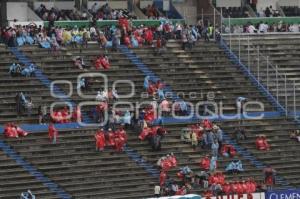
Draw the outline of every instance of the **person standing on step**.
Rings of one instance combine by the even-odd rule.
[[[217,139],[214,139],[214,140],[211,146],[212,154],[212,156],[217,157],[218,157],[219,145]]]
[[[267,187],[267,190],[272,190],[274,183],[275,185],[275,180],[276,170],[274,170],[270,165],[266,167],[266,169],[265,167],[263,171],[264,175],[264,182]]]
[[[53,124],[54,123],[50,123],[48,129],[48,134],[49,138],[52,143],[52,144],[56,144],[58,135],[58,131],[57,130]]]

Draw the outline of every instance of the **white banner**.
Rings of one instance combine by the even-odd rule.
[[[14,21],[10,21],[9,24],[10,27],[13,27],[17,25],[25,26],[30,25],[36,25],[37,27],[41,25],[42,27],[44,26],[44,22],[42,21],[31,21],[23,22],[19,21],[15,22]]]

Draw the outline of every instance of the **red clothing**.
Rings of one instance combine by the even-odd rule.
[[[203,120],[203,127],[206,129],[212,129],[213,125],[208,119],[204,119],[206,120]]]
[[[226,144],[225,143],[222,147],[221,152],[223,155],[227,153],[229,153],[227,154],[231,157],[234,157],[236,154],[237,153],[235,149],[232,145]]]
[[[147,138],[151,131],[151,128],[145,127],[142,131],[139,136],[139,139],[143,141],[144,140]]]
[[[108,145],[111,146],[115,146],[115,140],[114,133],[111,131],[109,131],[108,134]]]
[[[95,68],[98,69],[102,68],[104,69],[108,69],[110,68],[110,64],[108,58],[107,58],[104,56],[100,57],[95,61]]]
[[[96,144],[96,148],[102,151],[102,149],[103,151],[106,144],[105,135],[103,131],[99,131],[95,134]]]
[[[154,94],[156,91],[156,86],[157,85],[153,84],[150,83],[147,91],[149,95],[152,95],[150,96],[154,95]]]
[[[72,114],[72,117],[73,121],[77,122],[81,122],[82,121],[82,117],[81,110],[79,107],[76,107]]]
[[[266,139],[267,138],[262,137],[258,137],[256,140],[256,148],[259,150],[269,150],[270,147]]]
[[[201,159],[200,163],[200,167],[205,170],[209,170],[210,164],[210,159],[207,157],[203,157],[205,158]]]
[[[223,192],[227,195],[231,192],[231,185],[227,183],[223,185],[222,188]]]
[[[48,129],[48,133],[49,139],[53,139],[53,138],[58,136],[58,132],[56,128],[55,128],[53,124],[50,124]]]
[[[161,170],[159,179],[160,181],[160,186],[163,186],[167,177],[167,176],[166,172],[162,171]]]

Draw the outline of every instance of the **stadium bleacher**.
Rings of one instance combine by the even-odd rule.
[[[46,199],[65,198],[87,198],[128,199],[149,198],[159,195],[163,196],[170,186],[172,189],[178,185],[178,190],[171,190],[168,195],[198,194],[206,198],[222,195],[230,195],[224,190],[215,190],[217,185],[225,187],[224,183],[216,182],[210,177],[209,186],[195,183],[194,177],[202,171],[200,160],[207,156],[211,157],[214,153],[212,146],[217,143],[230,144],[236,151],[236,155],[227,157],[219,151],[217,157],[217,169],[210,165],[208,174],[212,176],[217,172],[222,172],[225,176],[225,181],[234,184],[238,182],[241,186],[252,180],[255,182],[255,192],[270,194],[273,190],[288,190],[300,187],[299,142],[289,136],[300,129],[297,111],[300,104],[293,88],[299,84],[299,35],[290,33],[267,33],[270,29],[264,33],[242,34],[222,34],[216,31],[211,23],[205,24],[201,21],[196,25],[185,26],[184,20],[173,21],[164,16],[161,8],[157,9],[157,16],[145,9],[143,14],[151,16],[148,24],[134,26],[136,15],[127,8],[111,8],[106,4],[102,7],[78,12],[71,9],[37,9],[36,14],[46,21],[44,29],[16,26],[4,29],[0,36],[0,97],[0,198],[7,199],[18,197],[29,189],[37,198]],[[73,106],[86,103],[82,108],[83,122],[76,121],[56,123],[51,117],[43,124],[39,124],[39,108],[44,106],[50,115],[50,108],[55,102],[59,102],[58,108],[62,108],[69,103]],[[109,116],[108,122],[100,126],[92,116],[103,100],[96,100],[97,92],[106,88],[103,76],[107,76],[107,85],[109,89],[118,82],[116,89],[121,96],[133,92],[132,96],[108,101],[107,111]],[[165,170],[157,165],[157,161],[168,154],[174,154],[177,160],[177,165],[169,170],[167,182],[160,187],[161,193],[154,193],[154,187],[160,184],[160,172]],[[160,151],[154,148],[155,140],[143,141],[138,135],[148,127],[154,128],[160,126],[168,131],[162,138]],[[178,102],[189,103],[185,114],[180,117],[166,112],[162,104],[165,98],[172,104]],[[7,73],[13,62],[27,68],[32,63],[36,68],[31,77],[11,76]],[[16,94],[21,92],[31,98],[34,105],[31,115],[26,110],[18,114]],[[222,8],[223,17],[244,18],[250,17],[246,7]],[[78,92],[78,79],[79,75],[86,75],[90,86],[81,92],[92,97],[84,98]],[[8,137],[6,131],[13,131],[7,123],[13,123],[27,131],[29,135]],[[105,131],[106,145],[103,151],[97,151],[95,132]],[[225,171],[228,164],[237,160],[241,160],[244,170],[235,174]],[[160,103],[158,110],[163,111],[163,116],[148,119],[149,105]],[[128,138],[119,149],[116,129],[124,126]],[[258,150],[257,138],[262,136],[266,137],[271,150]],[[96,59],[107,55],[109,68],[95,69]],[[231,195],[244,194],[248,199],[253,197],[249,187],[243,188],[239,191],[232,188]],[[53,121],[58,132],[57,141],[49,141],[50,134],[48,128]],[[61,39],[53,21],[68,21],[66,30],[61,32]],[[130,120],[130,126],[120,119],[123,110],[129,110],[134,118]],[[194,173],[181,179],[178,171],[187,165]],[[245,130],[246,140],[237,139],[236,131],[239,126]],[[206,107],[211,108],[209,102],[216,104],[213,117],[207,117]],[[79,57],[83,59],[85,65],[82,70],[75,66],[74,60]],[[298,15],[294,8],[282,8],[287,16]],[[182,140],[182,132],[188,128],[190,139],[188,143]],[[240,114],[239,103],[241,99],[250,104]],[[191,125],[197,125],[202,134],[195,138]],[[149,86],[152,80],[158,88],[152,97]],[[273,73],[269,76],[270,65],[277,67],[279,75]],[[289,84],[278,83],[278,76],[285,76]],[[219,128],[222,135],[222,140],[215,132],[209,139],[209,133]],[[94,31],[88,27],[96,24],[102,27]],[[87,21],[91,17],[95,20],[106,20],[95,23]],[[72,92],[70,96],[59,98],[58,94],[65,94]],[[275,170],[268,176],[266,171],[269,167]],[[259,57],[268,57],[269,65]],[[193,139],[197,139],[197,147],[192,147]],[[20,38],[26,40],[24,44],[16,41]],[[160,99],[159,93],[161,89],[165,96]],[[163,5],[163,1],[155,1],[156,5]],[[269,176],[276,182],[266,182]],[[33,199],[33,197],[20,196],[24,199]],[[148,133],[157,136],[158,131]],[[52,82],[57,82],[51,91]],[[28,42],[28,36],[35,42]],[[43,33],[43,38],[35,37]],[[113,138],[114,144],[109,144]],[[175,109],[184,109],[180,106]],[[212,143],[207,143],[210,138]]]

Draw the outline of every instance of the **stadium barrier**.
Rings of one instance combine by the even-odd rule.
[[[55,21],[54,24],[54,26],[67,27],[73,27],[76,25],[78,28],[83,27],[89,27],[92,22],[90,21]],[[144,25],[145,26],[156,26],[167,20],[132,20],[133,25],[136,26]],[[106,26],[117,25],[118,24],[118,20],[103,20],[101,21],[96,21],[97,27],[102,27]],[[167,21],[171,21],[173,24],[178,23],[183,23],[186,21],[182,19],[171,19]],[[44,24],[45,28],[49,26],[49,21],[45,21]]]
[[[231,26],[236,25],[245,25],[249,23],[253,24],[257,24],[263,22],[269,24],[279,23],[280,22],[290,24],[299,24],[300,22],[300,17],[256,17],[252,18],[222,18],[222,22],[224,25],[228,25],[230,24]]]

